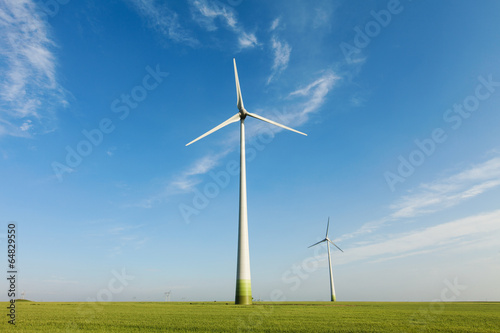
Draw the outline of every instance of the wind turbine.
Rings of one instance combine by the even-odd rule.
[[[325,238],[322,240],[308,247],[309,248],[319,244],[323,242],[327,242],[328,256],[329,265],[330,279],[331,299],[332,303],[336,301],[336,299],[332,270],[331,258],[330,249],[330,243],[332,244],[338,249],[342,252],[343,252],[343,250],[339,248],[336,244],[331,241],[328,236],[329,223],[329,219],[328,217],[328,221]]]
[[[293,129],[253,113],[248,112],[244,107],[239,81],[235,59],[233,57],[237,98],[237,103],[238,113],[228,119],[214,128],[185,145],[187,146],[234,122],[240,121],[240,185],[239,208],[239,223],[238,246],[237,269],[236,291],[235,304],[252,304],[250,268],[248,232],[247,205],[246,172],[245,145],[245,133],[244,120],[249,116],[269,123],[294,132],[307,136],[306,134]]]

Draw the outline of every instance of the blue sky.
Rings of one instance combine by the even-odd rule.
[[[18,222],[19,287],[27,298],[40,301],[130,300],[161,301],[169,289],[173,300],[234,300],[238,211],[238,124],[233,124],[186,148],[189,142],[237,112],[232,58],[236,59],[246,109],[309,134],[305,137],[273,127],[254,119],[247,119],[247,171],[250,247],[253,297],[269,301],[277,292],[282,300],[329,300],[326,247],[306,248],[324,237],[327,219],[331,218],[330,236],[345,252],[332,252],[337,299],[343,301],[499,300],[500,240],[500,30],[498,1],[294,1],[202,0],[174,1],[135,0],[97,1],[60,1],[2,0],[0,4],[0,210],[4,226],[0,238],[5,243],[8,221]]]

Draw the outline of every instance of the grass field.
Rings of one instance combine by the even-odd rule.
[[[341,302],[333,304],[329,302],[259,303],[250,306],[237,306],[231,303],[220,302],[186,303],[169,302],[79,303],[57,303],[17,302],[16,307],[16,326],[7,323],[7,303],[1,303],[4,312],[0,326],[0,332],[144,332],[500,332],[500,303],[411,303]]]

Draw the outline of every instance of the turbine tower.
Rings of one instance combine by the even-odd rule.
[[[248,232],[247,205],[246,172],[245,145],[245,133],[244,120],[249,116],[269,123],[294,132],[304,135],[306,134],[247,111],[244,107],[239,81],[235,59],[233,57],[237,98],[237,103],[238,113],[209,131],[187,144],[187,146],[232,123],[240,121],[240,184],[239,207],[239,223],[238,246],[237,269],[236,291],[235,304],[252,304],[250,268]]]
[[[310,248],[323,242],[327,242],[328,257],[329,265],[330,281],[331,297],[331,301],[334,302],[336,301],[336,297],[335,293],[333,277],[331,260],[330,247],[330,243],[332,244],[338,249],[342,252],[343,252],[343,250],[339,248],[336,244],[331,241],[328,236],[329,222],[329,217],[326,232],[326,234],[324,239],[308,247],[309,248]]]

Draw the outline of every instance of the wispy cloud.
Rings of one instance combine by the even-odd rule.
[[[167,182],[163,181],[152,194],[132,204],[126,205],[126,207],[137,207],[146,209],[150,209],[165,202],[173,195],[188,193],[193,191],[202,180],[199,176],[207,173],[217,166],[222,158],[232,150],[228,150],[220,154],[213,155],[211,154],[203,156],[194,161],[185,171],[180,173]]]
[[[267,84],[270,84],[270,82],[282,73],[288,66],[292,49],[290,45],[285,41],[279,39],[275,31],[284,28],[280,25],[281,21],[281,17],[277,17],[271,24],[270,31],[274,32],[272,36],[270,41],[270,45],[273,55],[273,65],[271,69],[271,73],[267,80]]]
[[[220,162],[224,157],[234,150],[234,147],[231,148],[228,148],[217,154],[212,154],[206,155],[196,160],[186,171],[182,173],[178,176],[170,183],[170,187],[168,192],[189,192],[201,181],[195,177],[207,173],[215,168]]]
[[[108,230],[108,233],[113,234],[121,234],[125,232],[142,228],[145,225],[141,224],[139,225],[125,225],[117,226],[113,227]]]
[[[200,176],[209,172],[219,165],[220,161],[227,155],[235,149],[234,147],[227,146],[231,148],[224,149],[221,153],[215,154],[209,154],[197,159],[183,172],[177,175],[169,182],[161,186],[161,189],[152,195],[144,199],[143,199],[132,206],[149,209],[154,207],[154,206],[166,201],[172,195],[180,194],[192,192],[201,181]]]
[[[301,106],[298,115],[302,118],[306,117],[309,114],[317,111],[319,107],[323,105],[326,97],[331,90],[334,86],[336,82],[341,78],[331,71],[327,70],[317,79],[313,82],[303,88],[301,88],[289,94],[289,97],[303,97],[307,99]]]
[[[251,33],[244,32],[242,31],[243,32],[239,32],[238,40],[240,49],[250,48],[254,47],[258,45],[258,42],[256,37],[255,34]]]
[[[472,243],[475,249],[479,249],[483,246],[491,247],[491,242],[483,242],[492,235],[500,236],[500,210],[475,215],[430,227],[405,233],[391,235],[387,236],[388,240],[373,243],[352,248],[345,252],[343,256],[339,256],[335,261],[339,264],[344,264],[350,262],[362,260],[369,260],[373,262],[396,259],[416,255],[457,248],[464,246],[470,247]]]
[[[276,19],[272,21],[270,29],[271,32],[275,30],[279,27],[281,19],[279,16],[277,19],[276,17]]]
[[[440,210],[454,206],[465,200],[479,195],[488,190],[500,185],[500,157],[496,157],[481,164],[475,165],[459,173],[443,179],[437,180],[428,184],[422,184],[415,193],[405,196],[399,201],[391,206],[393,212],[390,217],[397,218],[406,218],[434,212]]]
[[[329,28],[333,21],[332,16],[336,10],[340,6],[340,2],[328,1],[321,4],[321,6],[315,8],[314,13],[312,18],[313,28],[317,29],[322,28],[322,29]]]
[[[160,4],[153,0],[129,0],[134,6],[147,23],[149,27],[155,30],[167,39],[177,43],[183,43],[193,47],[199,45],[200,43],[188,30],[181,26],[178,14],[170,9],[164,4]]]
[[[4,60],[0,65],[2,75],[0,79],[0,136],[5,135],[28,137],[36,133],[41,133],[54,130],[56,118],[54,106],[67,106],[64,89],[58,84],[56,72],[57,65],[55,56],[52,51],[56,46],[49,34],[49,28],[47,23],[37,11],[37,6],[32,0],[5,0],[0,3],[0,25],[2,32],[0,39],[0,54]]]
[[[231,7],[219,1],[203,0],[191,0],[192,10],[192,16],[194,21],[209,31],[214,31],[218,29],[217,23],[221,22],[221,26],[233,32],[237,35],[238,44],[240,49],[256,47],[259,44],[257,38],[254,33],[250,33],[245,30],[238,21],[236,11]]]
[[[284,71],[287,67],[289,62],[292,49],[288,43],[284,41],[280,41],[277,37],[273,36],[271,40],[271,47],[273,51],[274,58],[271,75],[268,77],[267,84],[268,84],[276,77]]]
[[[223,152],[225,153],[215,154],[205,156],[192,165],[184,174],[187,176],[190,176],[204,174],[218,164],[218,161],[223,157],[227,155],[227,152]]]
[[[388,215],[375,221],[368,222],[355,231],[351,233],[343,235],[339,239],[343,240],[353,238],[365,234],[371,233],[383,226],[395,221],[412,218],[440,211],[455,206],[468,199],[471,199],[493,188],[500,186],[500,157],[494,157],[487,161],[479,164],[474,165],[453,175],[427,183],[421,185],[389,206],[392,212]]]
[[[372,221],[365,223],[359,228],[356,230],[352,232],[348,233],[336,238],[336,240],[340,242],[346,240],[355,238],[362,235],[370,234],[374,232],[382,226],[389,222],[391,219],[387,217],[385,217],[380,219]]]
[[[215,21],[219,19],[219,20],[230,29],[237,29],[237,22],[236,15],[233,9],[217,1],[197,0],[192,1],[193,9],[193,17],[195,21],[196,21],[210,31],[214,31],[218,29]]]
[[[147,242],[148,238],[139,236],[140,229],[144,227],[144,224],[131,225],[130,223],[125,225],[116,225],[108,229],[105,233],[108,243],[113,245],[109,250],[109,256],[114,257],[122,254],[125,249],[129,249],[138,250]]]

